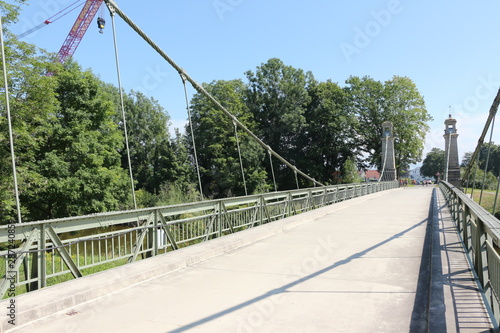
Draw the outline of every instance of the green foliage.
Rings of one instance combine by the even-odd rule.
[[[24,221],[70,216],[131,208],[131,198],[127,155],[124,142],[124,127],[117,88],[104,83],[89,71],[83,71],[77,63],[55,64],[50,57],[32,45],[17,40],[8,30],[8,25],[16,21],[21,0],[14,5],[0,1],[7,35],[6,50],[17,168]],[[402,168],[419,160],[429,117],[423,100],[411,79],[396,76],[384,83],[369,78],[350,77],[343,88],[331,81],[317,82],[310,73],[286,65],[274,57],[246,74],[247,84],[240,80],[214,81],[203,86],[247,127],[284,158],[323,183],[334,183],[333,176],[341,170],[345,183],[358,182],[357,164],[380,165],[381,123],[392,120],[397,135],[396,146],[397,167]],[[209,197],[222,197],[245,194],[234,126],[231,120],[198,93],[191,100],[193,131],[183,135],[178,130],[173,138],[169,137],[169,116],[157,101],[133,90],[124,96],[124,102],[137,200],[141,207],[175,204],[200,200],[194,169],[194,154],[190,138],[195,137],[201,169],[204,196]],[[260,193],[271,189],[271,172],[268,153],[246,133],[238,129],[238,134],[248,194]],[[15,219],[15,204],[5,110],[0,108],[0,223],[9,223]],[[291,169],[272,159],[279,189],[295,188],[295,175]],[[311,186],[308,182],[300,180],[302,186]],[[5,97],[0,95],[0,102],[4,105]],[[367,160],[357,162],[362,155]],[[499,165],[495,156],[493,163]]]
[[[170,141],[168,128],[170,119],[163,108],[159,104],[156,100],[147,97],[141,93],[132,91],[128,95],[124,96],[124,102],[132,167],[136,187],[152,193],[159,191],[161,184],[175,180],[173,174],[169,171],[173,169],[173,164],[175,157]],[[122,167],[128,169],[127,151],[123,148],[121,152],[122,158]],[[120,121],[120,128],[123,132],[123,121]]]
[[[193,183],[187,185],[178,183],[169,183],[161,186],[159,194],[156,196],[156,200],[153,206],[160,206],[180,204],[184,203],[195,202],[200,200],[200,194],[196,187],[197,186]]]
[[[34,168],[39,158],[38,153],[47,143],[51,132],[50,128],[57,112],[59,103],[55,91],[56,83],[53,77],[46,76],[45,73],[56,69],[56,65],[52,64],[46,56],[38,54],[38,50],[32,45],[19,41],[7,31],[6,35],[5,50],[11,111],[18,179],[21,196],[35,192],[37,187],[43,180]],[[0,223],[8,223],[15,220],[15,200],[13,184],[13,176],[7,123],[5,94],[1,93],[0,98],[0,134]],[[18,13],[12,11],[15,6],[8,5],[4,7],[2,3],[2,9],[7,12],[7,25],[16,19]],[[29,207],[21,206],[23,216],[31,216]],[[3,68],[0,72],[3,78]]]
[[[342,182],[346,184],[354,183],[358,183],[362,181],[361,177],[359,175],[357,166],[356,161],[354,158],[348,158],[344,163],[342,169],[342,176],[343,180]]]
[[[500,177],[500,146],[493,143],[483,143],[476,160],[470,171],[468,180],[464,180],[464,182],[468,182],[468,186],[478,188],[482,188],[484,182],[484,189],[496,189],[498,182],[497,177]],[[472,152],[466,152],[464,155],[461,165],[462,168],[466,168],[471,164]],[[487,170],[486,177],[485,174],[486,169]]]
[[[490,171],[485,174],[485,171],[480,168],[475,163],[470,172],[470,176],[468,180],[464,180],[464,186],[472,188],[490,190],[495,190],[497,186],[498,182],[497,177]],[[461,176],[464,173],[465,169],[461,169]]]
[[[466,152],[463,157],[462,161],[460,165],[460,167],[464,168],[468,167],[471,161],[473,152]]]
[[[255,73],[247,70],[246,75],[249,82],[247,104],[250,111],[254,116],[257,126],[257,130],[263,141],[279,154],[291,163],[296,164],[302,152],[302,148],[300,138],[306,124],[305,111],[310,99],[307,89],[307,84],[312,78],[312,74],[286,65],[279,59],[274,58],[258,67]],[[289,168],[279,165],[275,166],[279,171],[276,176],[280,188],[294,188],[295,178],[293,173]],[[272,173],[268,164],[268,174]]]
[[[484,143],[481,147],[479,155],[480,164],[480,168],[483,170],[489,169],[487,170],[490,171],[496,176],[500,176],[500,145],[495,145],[494,143],[488,144],[490,143]]]
[[[348,96],[345,91],[335,83],[329,81],[319,83],[314,81],[309,85],[308,90],[310,101],[307,106],[305,114],[306,122],[305,129],[302,133],[301,146],[304,152],[297,157],[299,168],[322,183],[331,183],[334,172],[342,167],[346,161],[359,154],[356,137],[356,128],[358,128],[358,120],[355,116],[346,106]]]
[[[239,158],[234,124],[223,112],[219,110],[208,100],[200,94],[196,94],[192,99],[191,104],[193,129],[202,179],[204,195],[208,197],[215,197],[239,195],[245,195],[245,191]],[[204,84],[204,88],[213,96],[222,103],[225,108],[235,116],[248,128],[255,131],[255,122],[245,103],[246,86],[239,80],[231,81],[215,81],[209,84]],[[262,162],[265,158],[265,154],[262,148],[255,143],[243,130],[237,129],[248,194],[252,193],[266,178],[266,173],[263,169]],[[191,134],[188,126],[188,134],[191,139]]]
[[[446,165],[445,157],[445,151],[441,149],[437,148],[433,148],[426,156],[423,162],[422,166],[420,170],[421,175],[425,177],[433,177],[437,180],[436,174],[438,173],[441,175],[441,179],[443,179],[445,171],[445,163]]]
[[[43,219],[86,214],[126,208],[129,201],[129,191],[127,173],[120,167],[120,156],[118,151],[123,145],[122,135],[113,120],[114,106],[110,101],[109,95],[105,93],[101,82],[90,72],[82,72],[79,66],[74,63],[68,63],[65,69],[60,69],[53,77],[58,108],[54,114],[50,114],[45,129],[44,144],[35,150],[36,162],[29,166],[36,181],[24,190],[21,198],[29,210],[30,219]]]
[[[395,148],[396,166],[399,174],[411,164],[420,161],[424,145],[425,136],[429,128],[427,122],[432,120],[425,107],[425,102],[412,81],[406,77],[395,76],[390,80],[382,83],[369,77],[350,77],[346,82],[346,90],[350,98],[349,107],[352,112],[356,114],[359,121],[358,133],[360,141],[358,146],[361,150],[369,155],[366,161],[368,165],[377,165],[380,169],[381,163],[381,146],[380,139],[382,135],[381,124],[385,121],[393,122],[395,137]]]

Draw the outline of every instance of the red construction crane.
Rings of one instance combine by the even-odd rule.
[[[85,34],[91,22],[95,16],[101,5],[104,0],[87,0],[79,15],[57,55],[57,60],[63,64],[67,59],[73,55],[78,46]],[[98,26],[102,34],[102,30],[104,27],[104,19],[98,17]]]

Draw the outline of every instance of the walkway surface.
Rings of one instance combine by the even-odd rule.
[[[16,328],[7,332],[254,332],[484,332],[491,328],[491,322],[439,191],[431,186],[387,191],[350,200],[284,220],[167,254],[18,297],[16,301],[19,310]],[[169,273],[150,277],[142,281],[110,289],[100,297],[78,296],[80,303],[65,299],[85,287],[91,295],[92,286],[117,285],[126,280],[123,275],[139,268],[145,272],[172,262],[173,258],[186,261],[186,265]],[[200,260],[199,253],[222,247],[225,253]],[[244,239],[255,239],[247,244],[234,241]],[[53,306],[58,299],[67,305]],[[50,305],[54,307],[53,314],[47,315]]]

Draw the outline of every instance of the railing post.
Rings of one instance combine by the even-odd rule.
[[[45,224],[41,224],[40,229],[40,237],[38,249],[39,249],[38,256],[39,254],[39,276],[38,285],[40,289],[46,287],[47,272],[47,268],[46,251],[45,253],[46,245],[46,234],[45,229],[46,225]]]
[[[462,214],[462,235],[465,248],[468,254],[469,250],[469,243],[468,222],[470,211],[469,212],[469,207],[465,204],[464,207]]]
[[[306,211],[309,211],[314,209],[313,195],[311,190],[309,190],[307,191],[308,195],[308,199],[307,201],[308,203],[306,209]]]
[[[146,244],[147,242],[147,250],[145,254],[147,259],[153,256],[154,256],[154,241],[155,231],[154,227],[149,226],[150,227],[146,230],[145,230],[147,237]],[[155,219],[156,215],[154,211],[152,214],[153,215],[153,219]],[[146,226],[150,225],[146,222]],[[153,226],[154,226],[154,220],[153,222]]]
[[[158,214],[159,214],[158,210],[155,209],[154,214],[153,229],[154,233],[153,242],[153,256],[155,256],[159,254],[159,242],[160,230],[162,230],[158,228],[158,222],[159,218]]]
[[[475,256],[474,267],[481,285],[484,287],[485,278],[483,268],[483,249],[484,249],[483,245],[486,237],[485,236],[483,225],[481,220],[477,219],[476,221],[476,228],[474,246],[474,252]]]
[[[263,195],[260,195],[259,198],[259,216],[260,224],[258,225],[263,225],[264,217],[264,199]]]
[[[219,200],[216,205],[217,209],[216,214],[217,235],[217,237],[222,237],[222,220],[223,204],[221,200]]]

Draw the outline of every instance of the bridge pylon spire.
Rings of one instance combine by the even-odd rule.
[[[453,118],[451,114],[450,114],[448,119],[445,120],[445,132],[444,136],[445,140],[445,180],[453,185],[458,188],[461,186],[460,171],[458,151],[458,145],[457,141],[458,135],[456,126],[457,120]]]
[[[397,179],[395,163],[394,142],[395,139],[393,131],[393,124],[387,120],[386,122],[382,123],[382,164],[381,181],[393,181]]]

